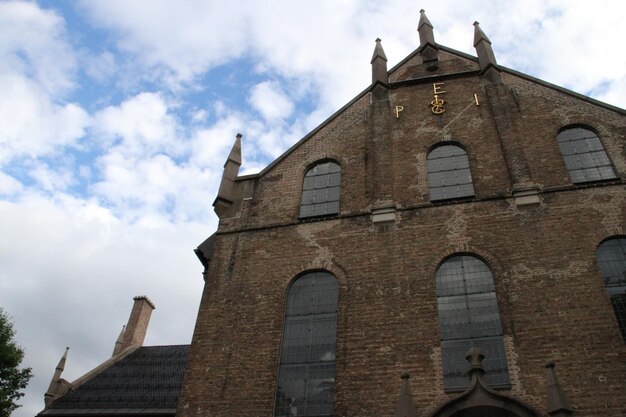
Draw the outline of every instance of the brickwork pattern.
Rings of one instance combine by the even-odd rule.
[[[155,305],[144,296],[139,296],[134,298],[134,302],[124,334],[122,344],[121,350],[134,345],[143,345],[144,340],[146,335],[151,315]]]
[[[425,416],[445,399],[439,342],[435,281],[436,267],[450,254],[464,252],[481,257],[492,269],[505,339],[512,388],[506,393],[545,411],[546,395],[544,362],[554,359],[559,377],[578,417],[626,415],[626,351],[595,260],[595,249],[603,239],[622,232],[626,223],[624,195],[626,117],[586,101],[505,73],[505,85],[494,92],[506,108],[493,108],[480,76],[445,79],[446,112],[438,117],[431,112],[432,80],[391,88],[388,102],[373,103],[367,94],[286,156],[262,176],[246,180],[253,191],[238,217],[222,219],[216,236],[215,251],[205,275],[206,281],[177,416],[272,416],[277,378],[286,291],[290,282],[305,270],[328,269],[340,282],[334,412],[337,416],[392,417],[400,390],[400,372],[410,371],[412,392],[420,416]],[[620,179],[587,187],[573,187],[554,138],[560,127],[579,122],[598,131]],[[451,140],[467,150],[476,194],[474,199],[433,204],[428,199],[426,155],[435,144]],[[342,165],[340,215],[324,219],[297,220],[303,174],[313,162],[330,157]],[[541,192],[541,204],[530,207],[516,207],[511,194],[517,181],[535,184]],[[397,208],[396,221],[383,227],[372,225],[370,211],[387,198]],[[446,71],[470,69],[477,63],[442,53]],[[407,65],[396,73],[412,77],[425,72]],[[398,119],[392,111],[397,104],[405,108]],[[502,126],[513,128],[503,143]],[[507,114],[511,122],[499,121],[497,114]]]

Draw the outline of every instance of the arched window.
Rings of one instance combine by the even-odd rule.
[[[624,340],[626,343],[626,238],[620,237],[604,241],[597,249],[597,260],[604,279],[604,282]]]
[[[327,272],[311,272],[303,275],[293,282],[288,291],[278,382],[275,405],[275,416],[329,416],[333,414],[333,396],[335,373],[336,328],[338,301],[338,283],[335,277]]]
[[[468,255],[454,255],[441,264],[436,273],[436,281],[439,321],[444,379],[444,387],[446,391],[460,391],[466,388],[469,383],[465,355],[472,346],[478,347],[485,356],[484,366],[486,382],[493,387],[509,387],[510,383],[498,307],[492,274],[488,266],[478,258]]]
[[[561,152],[573,183],[581,183],[616,178],[615,173],[608,157],[599,138],[593,131],[580,127],[573,127],[562,130],[557,136],[557,140]]]
[[[337,163],[330,161],[326,161],[318,163],[308,170],[304,178],[302,192],[300,210],[300,217],[310,217],[331,214],[335,214],[339,212],[340,183],[341,177],[341,168]]]
[[[431,200],[440,200],[473,196],[474,191],[471,174],[469,166],[469,160],[465,151],[459,146],[449,144],[436,147],[430,151],[427,158],[427,163],[430,197]]]

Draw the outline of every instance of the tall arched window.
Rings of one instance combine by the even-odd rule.
[[[473,196],[474,192],[468,157],[464,149],[458,146],[449,144],[437,147],[430,151],[427,158],[427,163],[430,197],[431,200],[440,200]]]
[[[478,347],[484,355],[485,379],[491,387],[509,387],[510,383],[498,307],[492,274],[488,266],[478,258],[468,255],[454,255],[441,264],[436,273],[437,296],[444,379],[444,387],[446,391],[461,391],[469,385],[467,361],[464,356],[471,347]]]
[[[287,307],[285,317],[279,374],[275,405],[275,417],[298,416],[331,416],[333,411],[335,368],[336,330],[338,299],[338,282],[332,274],[320,271],[307,273],[295,280],[288,290]]]
[[[604,279],[604,282],[624,340],[626,343],[626,238],[620,237],[607,240],[600,244],[597,250],[597,260]]]
[[[300,210],[300,217],[310,217],[331,214],[335,214],[339,212],[340,183],[341,179],[341,168],[337,163],[330,161],[324,161],[317,164],[307,171],[304,178],[302,192]]]
[[[581,183],[616,178],[615,173],[608,157],[599,138],[593,131],[580,127],[572,127],[562,130],[557,136],[557,141],[565,163],[573,183]]]

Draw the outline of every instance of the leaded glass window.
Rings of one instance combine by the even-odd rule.
[[[446,260],[438,269],[436,275],[437,296],[444,379],[444,387],[446,391],[461,391],[469,386],[468,367],[465,355],[471,347],[478,347],[485,356],[484,365],[486,382],[493,387],[509,387],[510,383],[498,307],[492,273],[486,264],[476,257],[468,255],[455,255]]]
[[[612,306],[618,322],[619,328],[626,343],[626,238],[621,237],[611,239],[604,242],[597,248],[597,259]]]
[[[337,163],[330,161],[325,161],[317,164],[307,171],[304,178],[302,192],[300,210],[300,217],[310,217],[331,214],[335,214],[339,212],[340,183],[341,179],[341,168]]]
[[[434,148],[428,155],[427,160],[430,200],[441,200],[474,196],[474,191],[467,153],[461,147],[454,145],[444,145]]]
[[[336,278],[328,272],[312,272],[299,277],[290,287],[288,293],[275,409],[275,417],[298,416],[330,416],[333,412],[333,395],[335,371],[336,331],[338,300],[338,284]]]
[[[574,127],[561,131],[557,136],[557,141],[565,163],[573,183],[581,183],[615,178],[616,176],[610,161],[599,138],[593,131],[579,127]]]

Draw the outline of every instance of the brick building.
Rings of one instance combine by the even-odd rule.
[[[137,297],[129,319],[110,359],[70,384],[61,378],[65,357],[60,361],[46,396],[46,408],[38,416],[254,416],[431,417],[626,416],[626,240],[625,227],[626,115],[625,111],[498,65],[487,37],[475,22],[476,58],[435,43],[432,25],[422,11],[418,27],[420,46],[390,71],[379,39],[372,58],[372,84],[257,175],[239,176],[242,138],[239,134],[224,167],[222,182],[213,206],[220,219],[218,230],[197,248],[206,284],[191,346],[142,347],[153,304],[145,297]]]
[[[431,24],[423,12],[418,27],[420,46],[390,71],[379,39],[372,60],[372,84],[257,175],[239,176],[242,138],[239,134],[224,167],[224,175],[214,206],[220,220],[218,230],[196,250],[205,268],[205,286],[177,411],[177,416],[521,416],[554,415],[609,416],[626,415],[625,250],[626,111],[611,106],[498,65],[489,40],[476,22],[474,44],[478,58],[436,44]]]

